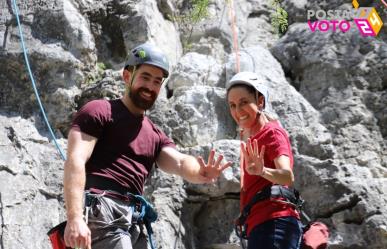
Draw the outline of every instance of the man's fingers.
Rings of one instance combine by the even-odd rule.
[[[84,249],[91,248],[91,237],[89,233],[85,234],[87,235],[78,236],[77,240],[76,238],[76,244],[75,242],[74,248]]]
[[[87,248],[91,249],[91,233],[89,229],[83,219],[76,219],[78,220],[68,221],[65,229],[64,238],[65,243],[67,247],[74,248],[87,249]]]
[[[77,248],[81,248],[82,249],[86,248],[86,242],[85,244],[86,240],[85,242],[86,238],[84,237],[79,237],[77,243]]]
[[[78,248],[82,248],[83,249],[84,247],[83,238],[82,237],[78,237],[76,244],[76,246],[74,247]]]
[[[214,164],[215,169],[216,168],[220,168],[220,164],[224,157],[222,154],[218,156],[217,160]]]
[[[82,249],[91,249],[91,236],[89,232],[86,232],[86,234],[80,237],[79,238],[78,243],[78,247]]]
[[[213,164],[214,160],[215,150],[211,149],[210,154],[209,152],[208,165],[209,165]]]
[[[89,233],[86,239],[86,249],[91,249],[91,234]]]
[[[71,246],[69,241],[67,237],[68,236],[64,236],[64,241],[66,246]]]
[[[230,166],[231,166],[232,163],[231,162],[227,162],[222,166],[221,167],[221,171],[222,171]]]
[[[200,157],[197,157],[197,159],[201,168],[205,168],[208,166],[206,166],[204,161],[202,157],[198,156]]]
[[[85,244],[83,248],[82,246],[82,249],[91,249],[91,238],[90,233],[87,233],[85,240]]]
[[[215,180],[212,178],[201,175],[197,176],[199,177],[199,181],[203,183],[213,183]]]
[[[65,237],[65,242],[66,246],[73,248],[76,248],[78,243],[77,242],[77,238],[74,236],[70,234],[69,236]]]

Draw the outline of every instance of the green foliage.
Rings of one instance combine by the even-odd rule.
[[[111,68],[111,66],[110,64],[104,65],[106,64],[102,62],[98,62],[96,65],[96,69],[94,72],[90,72],[86,77],[85,82],[86,85],[90,85],[95,83],[102,79],[104,77],[105,71],[106,69]]]
[[[93,84],[97,81],[95,75],[94,75],[91,73],[90,73],[86,75],[86,78],[84,82],[85,85],[91,85]]]
[[[104,63],[102,62],[98,62],[97,65],[98,70],[106,70],[106,67]]]
[[[189,13],[189,18],[193,23],[197,23],[202,20],[208,16],[208,10],[209,0],[192,0],[192,9],[190,15]]]
[[[271,24],[275,31],[276,32],[282,35],[287,31],[288,27],[288,13],[282,8],[280,4],[281,0],[272,0],[271,4],[275,11],[275,12],[270,15],[271,20]]]
[[[190,2],[189,0],[188,13],[185,14],[170,16],[170,19],[178,23],[181,27],[189,32],[187,37],[182,39],[184,40],[182,41],[184,50],[188,50],[192,47],[191,40],[190,42],[192,35],[194,26],[201,21],[209,16],[208,12],[209,0],[191,0]]]

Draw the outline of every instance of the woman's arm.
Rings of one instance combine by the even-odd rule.
[[[290,165],[290,158],[285,155],[280,155],[274,159],[275,169],[269,168],[264,166],[264,162],[265,146],[262,146],[261,150],[262,151],[258,152],[258,142],[254,139],[252,143],[250,139],[248,139],[246,144],[242,143],[241,148],[246,164],[246,171],[251,175],[258,175],[276,184],[287,185],[292,185],[294,181],[294,177],[293,172]]]
[[[276,184],[286,185],[290,186],[293,185],[294,181],[294,177],[293,172],[290,166],[290,161],[289,157],[285,155],[281,155],[274,159],[275,169],[264,167],[261,176],[270,181]]]

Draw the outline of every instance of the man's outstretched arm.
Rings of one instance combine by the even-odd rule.
[[[73,129],[72,129],[69,134],[68,139],[68,145],[67,158],[64,169],[64,195],[66,207],[67,221],[64,237],[66,245],[72,248],[91,248],[91,240],[90,231],[83,219],[83,197],[85,182],[86,181],[85,166],[87,161],[90,157],[95,145],[98,140],[94,137]]]
[[[194,183],[209,183],[214,182],[223,170],[231,165],[231,162],[222,163],[223,155],[219,155],[215,160],[215,151],[211,150],[207,163],[200,157],[196,158],[192,156],[185,154],[181,153],[174,148],[170,147],[164,147],[160,153],[157,159],[157,163],[160,168],[167,173],[179,175],[188,181]]]

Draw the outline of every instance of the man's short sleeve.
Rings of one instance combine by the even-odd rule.
[[[165,135],[165,133],[161,131],[161,148],[166,147],[171,147],[175,148],[176,146],[174,142],[169,137]]]
[[[109,102],[105,100],[95,100],[90,102],[89,102],[82,107],[77,113],[72,123],[71,128],[82,132],[97,138],[101,136],[104,126],[110,119],[111,112],[109,106]]]
[[[176,146],[172,139],[171,139],[161,130],[157,127],[155,127],[155,130],[159,137],[159,143],[157,147],[156,156],[156,158],[164,147],[169,147],[176,148]]]

